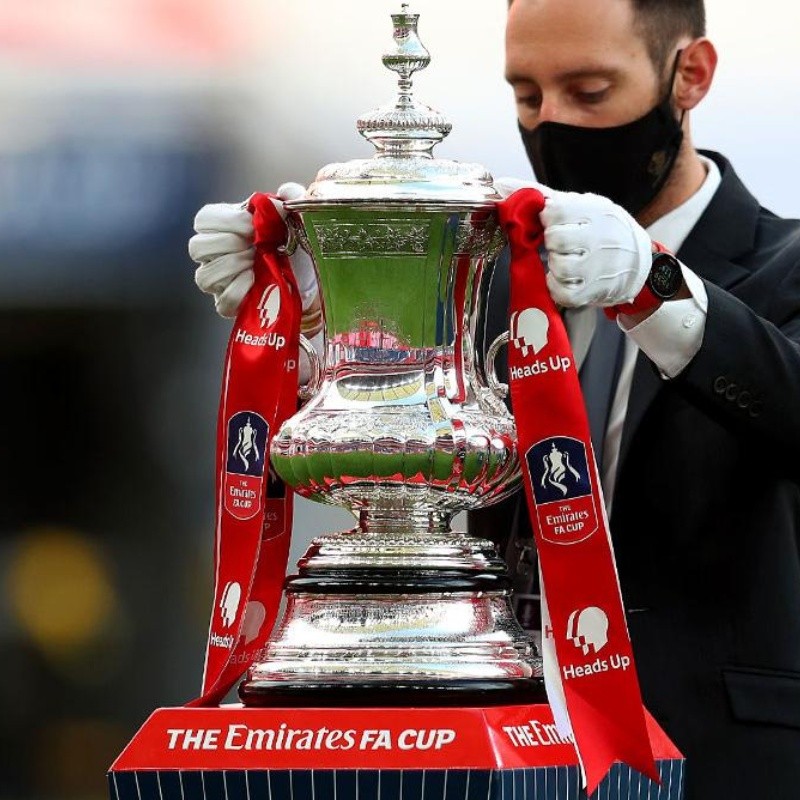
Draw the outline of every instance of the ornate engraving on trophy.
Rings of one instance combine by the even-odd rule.
[[[307,233],[303,226],[298,224],[297,220],[289,216],[286,220],[287,226],[290,232],[290,240],[287,246],[287,251],[290,255],[293,251],[295,246],[299,246],[308,253],[312,253],[312,249],[308,239]]]
[[[483,254],[489,246],[497,230],[497,224],[493,221],[487,221],[482,223],[470,221],[462,221],[456,231],[454,254],[463,255]]]
[[[332,221],[316,222],[313,226],[319,245],[319,253],[325,257],[348,257],[358,258],[391,253],[398,255],[425,255],[428,249],[430,225],[402,220],[386,220],[381,222],[357,223]]]
[[[506,243],[503,233],[499,226],[495,228],[491,241],[487,246],[487,250],[490,258],[494,258],[498,256],[501,250],[505,247]]]

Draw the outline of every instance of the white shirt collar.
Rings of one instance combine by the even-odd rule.
[[[718,167],[712,160],[700,154],[700,158],[707,170],[706,178],[700,188],[688,199],[684,203],[657,220],[648,227],[647,231],[651,238],[667,247],[672,253],[677,253],[692,230],[706,209],[719,186],[721,181],[721,175]]]

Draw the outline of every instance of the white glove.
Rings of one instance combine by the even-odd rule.
[[[512,177],[501,177],[493,179],[493,185],[498,194],[504,199],[508,197],[516,191],[525,188],[533,188],[538,190],[546,197],[550,197],[558,193],[543,184],[530,180],[527,181]]]
[[[246,202],[239,204],[218,203],[203,206],[195,217],[194,226],[196,233],[188,242],[189,255],[199,265],[195,273],[195,282],[202,291],[214,295],[216,311],[224,317],[234,317],[241,301],[253,284],[254,278],[252,269],[254,256],[252,215],[246,210]]]
[[[194,226],[196,233],[188,242],[189,255],[199,265],[195,273],[195,282],[203,292],[214,295],[216,311],[223,317],[234,317],[243,299],[253,284],[254,235],[252,217],[245,202],[238,204],[219,203],[203,206],[195,217]],[[312,260],[302,248],[298,247],[289,259],[298,285],[304,312],[317,301],[318,290]],[[287,217],[282,201],[294,200],[305,193],[305,188],[298,183],[285,183],[276,192],[279,200],[271,200],[282,218]]]
[[[622,208],[600,195],[556,192],[550,195],[540,216],[544,228],[544,241],[548,256],[547,284],[552,297],[557,304],[564,307],[597,306],[612,306],[631,302],[643,288],[652,264],[652,242],[645,230]]]

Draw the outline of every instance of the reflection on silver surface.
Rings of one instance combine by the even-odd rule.
[[[327,596],[290,594],[286,619],[273,642],[267,647],[263,661],[251,670],[250,681],[290,679],[360,682],[372,680],[429,678],[434,679],[501,679],[530,678],[534,673],[532,644],[521,638],[505,597],[442,593],[413,596]]]
[[[430,60],[417,35],[417,15],[404,13],[392,15],[396,47],[383,61],[399,75],[397,100],[359,119],[359,131],[377,146],[374,158],[324,167],[303,198],[287,203],[289,223],[298,242],[311,254],[317,271],[325,320],[321,381],[311,400],[283,425],[272,441],[272,464],[283,480],[302,496],[351,509],[360,521],[356,530],[318,538],[300,562],[300,579],[290,586],[285,618],[248,677],[250,687],[263,682],[365,682],[391,679],[525,679],[542,674],[535,649],[514,618],[503,578],[505,568],[490,543],[450,531],[452,514],[494,503],[513,490],[520,477],[513,417],[476,369],[472,349],[484,295],[482,289],[504,240],[499,228],[491,176],[481,166],[434,159],[431,148],[451,130],[444,117],[412,98],[411,74]],[[361,592],[346,589],[349,584],[365,587]]]
[[[316,263],[324,308],[326,341],[322,385],[309,404],[285,424],[273,442],[273,464],[285,481],[302,495],[360,510],[392,509],[395,516],[427,509],[450,513],[496,501],[512,488],[519,472],[513,446],[515,431],[512,417],[478,375],[471,355],[485,274],[502,243],[494,207],[469,209],[448,203],[417,205],[370,202],[364,205],[339,206],[301,201],[289,218]],[[424,251],[415,253],[411,234],[422,236],[425,231]],[[335,230],[340,251],[332,252],[328,230]],[[346,242],[341,230],[351,231]]]

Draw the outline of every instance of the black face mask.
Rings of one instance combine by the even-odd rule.
[[[545,121],[531,131],[519,126],[525,149],[538,181],[556,190],[594,193],[605,196],[635,215],[648,205],[662,188],[672,170],[683,139],[682,123],[674,115],[671,103],[672,86],[678,62],[679,51],[666,96],[656,107],[639,119],[621,126],[601,128],[592,128]]]

